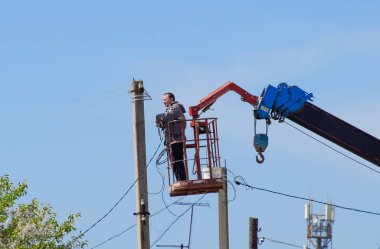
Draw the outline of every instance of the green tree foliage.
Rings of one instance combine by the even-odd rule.
[[[75,231],[74,223],[81,214],[70,214],[64,222],[60,224],[57,220],[57,213],[48,205],[39,203],[35,198],[30,203],[22,204],[18,204],[18,199],[26,194],[27,186],[26,182],[20,183],[15,186],[9,181],[9,176],[5,175],[0,177],[0,249],[64,249],[83,248],[86,244],[81,235],[77,236],[69,235]]]

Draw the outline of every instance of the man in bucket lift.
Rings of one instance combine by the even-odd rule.
[[[175,97],[173,93],[169,92],[163,95],[163,102],[166,107],[166,112],[156,115],[156,123],[160,128],[165,129],[165,140],[164,144],[169,150],[170,159],[172,163],[173,170],[177,181],[181,181],[186,180],[185,166],[183,160],[184,160],[183,149],[183,141],[185,138],[186,119],[184,114],[186,111],[183,105],[177,101],[175,101]]]

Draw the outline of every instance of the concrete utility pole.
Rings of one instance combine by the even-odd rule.
[[[135,179],[137,180],[136,189],[136,217],[137,229],[138,249],[150,249],[149,220],[147,186],[146,157],[145,128],[144,105],[144,89],[142,80],[132,80],[132,90],[131,88],[133,107],[133,123],[134,145],[135,169]]]
[[[226,168],[221,168],[221,173],[223,181],[224,179],[223,185],[223,189],[219,190],[218,197],[219,221],[219,249],[229,249],[229,240],[228,219],[228,208],[227,179],[227,172]]]
[[[258,220],[259,219],[250,217],[249,220],[249,249],[257,249],[258,247]]]

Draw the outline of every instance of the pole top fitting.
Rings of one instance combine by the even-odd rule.
[[[144,91],[143,82],[143,80],[139,79],[141,80],[137,80],[133,79],[132,82],[132,87],[131,92],[135,92],[140,91],[138,92]]]

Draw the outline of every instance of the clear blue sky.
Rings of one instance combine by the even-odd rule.
[[[228,80],[234,81],[253,94],[259,95],[268,82],[275,85],[281,82],[298,85],[315,96],[314,104],[380,138],[379,118],[380,96],[380,30],[379,1],[175,1],[36,1],[1,1],[0,6],[0,162],[1,174],[9,174],[14,182],[28,180],[30,190],[27,199],[34,197],[53,206],[61,219],[70,212],[82,212],[82,217],[77,224],[79,230],[85,230],[108,211],[134,181],[133,157],[132,104],[128,92],[132,78],[141,78],[153,100],[146,103],[147,159],[153,155],[159,140],[153,117],[164,110],[161,100],[162,93],[171,91],[187,106],[196,104],[200,99]],[[265,164],[257,166],[252,146],[253,128],[252,108],[232,93],[222,98],[207,115],[219,118],[221,156],[226,159],[229,168],[255,186],[320,200],[369,211],[380,212],[380,174],[374,173],[318,143],[286,125],[275,123],[270,127],[270,141]],[[248,248],[248,217],[258,217],[262,236],[299,245],[305,244],[306,230],[303,211],[304,202],[237,187],[235,200],[230,203],[230,248]],[[380,244],[378,231],[380,217],[336,209],[333,248],[378,248]],[[90,248],[134,224],[135,196],[134,188],[112,213],[87,234]],[[217,195],[207,195],[203,201],[210,203],[210,208],[201,207],[195,208],[192,244],[194,249],[218,248]],[[157,244],[187,244],[190,217],[187,213]],[[166,211],[151,219],[151,242],[155,241],[176,217]],[[98,248],[136,248],[136,229],[132,230]],[[152,163],[148,170],[150,192],[160,191],[161,179]],[[153,214],[164,206],[161,195],[150,195],[150,210]],[[260,248],[287,248],[281,245],[266,241]],[[170,210],[177,215],[188,207],[174,206]],[[175,201],[164,192],[166,203]],[[198,196],[185,198],[188,202],[196,200]],[[316,211],[324,208],[316,205]]]

